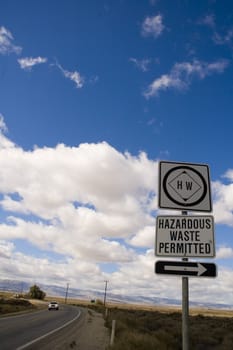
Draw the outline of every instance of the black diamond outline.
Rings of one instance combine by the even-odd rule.
[[[192,198],[201,188],[200,184],[189,174],[185,171],[182,171],[179,175],[175,176],[168,184],[173,190],[175,192],[176,192],[179,197],[186,202]],[[182,197],[178,191],[173,187],[171,183],[182,174],[185,174],[193,180],[193,182],[195,182],[199,188],[187,198]]]

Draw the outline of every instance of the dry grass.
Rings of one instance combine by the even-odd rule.
[[[154,349],[161,350],[181,350],[182,338],[181,330],[182,328],[182,321],[181,312],[171,312],[171,310],[167,313],[163,309],[163,312],[152,310],[154,311],[143,310],[130,308],[129,310],[120,308],[111,308],[106,323],[110,329],[113,318],[116,320],[116,340],[112,350],[150,350]],[[202,313],[195,316],[190,316],[190,350],[228,350],[233,349],[233,319],[227,312],[227,317],[220,316],[218,310],[210,311],[216,316],[204,316]]]
[[[35,309],[35,306],[31,304],[28,300],[23,299],[5,298],[1,297],[0,300],[0,315],[8,314],[9,313],[13,313],[31,310]]]
[[[138,310],[151,311],[155,311],[168,314],[177,312],[180,313],[182,312],[181,306],[171,306],[155,305],[133,304],[120,304],[108,303],[108,305],[107,305],[109,309],[116,308],[128,310]],[[198,308],[190,308],[189,312],[191,316],[200,315],[206,316],[221,317],[233,317],[233,310],[221,309]]]

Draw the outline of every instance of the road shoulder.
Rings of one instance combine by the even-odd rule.
[[[102,314],[96,312],[92,310],[88,309],[86,315],[85,320],[83,326],[83,332],[76,338],[76,342],[74,348],[85,350],[105,350],[109,343],[110,339],[109,335],[109,331],[104,325],[104,320]]]
[[[51,335],[27,348],[27,350],[52,350],[66,350],[70,349],[79,350],[105,350],[109,344],[110,340],[109,331],[104,324],[104,320],[102,314],[96,312],[92,310],[84,308],[80,308],[81,310],[81,315],[79,319],[63,329]]]

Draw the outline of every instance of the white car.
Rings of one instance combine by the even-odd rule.
[[[50,311],[51,310],[59,310],[59,304],[55,301],[51,301],[48,306],[48,310]]]

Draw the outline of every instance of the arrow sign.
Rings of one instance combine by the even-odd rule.
[[[155,265],[155,273],[159,274],[176,275],[182,276],[199,277],[216,277],[217,273],[216,272],[216,265],[211,263],[193,262],[184,262],[164,261],[157,261]]]
[[[199,276],[205,273],[207,270],[202,264],[198,263],[197,262],[197,266],[192,266],[192,267],[184,265],[182,266],[173,266],[165,265],[164,268],[165,271],[177,271],[178,273],[182,272],[192,272],[197,273],[197,276]]]

